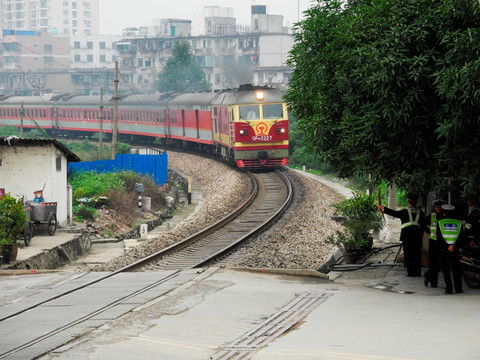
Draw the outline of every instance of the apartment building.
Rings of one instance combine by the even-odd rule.
[[[246,29],[237,27],[231,11],[227,8],[205,7],[205,35],[197,36],[181,36],[182,40],[189,41],[197,61],[201,64],[206,74],[207,81],[211,83],[213,89],[221,89],[235,87],[243,83],[251,83],[286,88],[293,70],[286,67],[286,62],[288,54],[293,45],[293,39],[290,33],[283,25],[283,17],[278,15],[270,15],[266,13],[266,6],[256,4],[252,9],[252,26]],[[175,41],[180,38],[171,33],[160,36],[150,36],[126,38],[115,44],[119,55],[119,67],[129,82],[141,91],[148,92],[155,91],[155,80],[172,54],[171,50]]]
[[[2,0],[2,18],[1,30],[7,29],[12,30],[27,30],[41,32],[47,32],[58,35],[91,35],[99,33],[99,0]]]
[[[120,37],[98,35],[94,36],[64,36],[32,31],[17,31],[9,30],[4,32],[3,40],[0,46],[0,93],[7,95],[27,95],[54,92],[70,92],[87,95],[99,93],[102,86],[106,92],[113,92],[114,71],[117,54],[114,48],[114,44]]]
[[[213,89],[233,88],[244,82],[286,88],[293,70],[286,67],[287,56],[293,45],[293,39],[287,28],[283,27],[283,16],[266,14],[266,6],[253,5],[250,28],[237,26],[232,9],[209,6],[205,8],[205,35],[191,36],[191,21],[183,19],[163,19],[155,21],[151,27],[127,28],[122,36],[78,34],[63,35],[62,31],[42,30],[3,30],[3,41],[0,45],[0,94],[10,94],[27,95],[50,92],[67,92],[96,95],[102,86],[106,94],[113,92],[115,62],[119,61],[120,79],[120,90],[156,92],[155,81],[172,54],[173,43],[180,38],[189,42],[196,58],[205,71],[207,81],[211,83]],[[72,1],[40,1],[4,0],[2,10],[9,10],[13,17],[12,7],[6,5],[33,3],[38,7],[59,4],[65,8],[85,9],[98,4],[98,0]],[[65,24],[70,24],[70,11],[64,10]]]

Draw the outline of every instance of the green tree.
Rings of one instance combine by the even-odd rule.
[[[190,45],[186,40],[181,40],[174,43],[172,51],[173,51],[173,57],[168,60],[163,70],[158,74],[157,87],[160,92],[167,92],[172,91],[185,93],[187,92],[202,91],[206,91],[210,89],[210,85],[206,80],[205,74],[200,65],[195,59]]]
[[[289,65],[295,69],[290,83],[291,87],[286,96],[287,102],[299,119],[299,126],[305,137],[305,145],[322,160],[331,163],[343,178],[371,173],[376,183],[382,179],[416,191],[424,191],[439,186],[445,177],[454,176],[466,183],[480,179],[480,160],[473,151],[480,145],[479,128],[480,78],[477,74],[480,66],[480,16],[480,6],[477,0],[415,0],[409,1],[387,0],[352,1],[345,5],[342,1],[326,0],[309,9],[304,20],[295,26],[295,44],[290,54]]]

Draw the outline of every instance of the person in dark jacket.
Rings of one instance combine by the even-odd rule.
[[[430,282],[431,287],[437,287],[438,281],[438,276],[441,266],[441,258],[440,249],[438,245],[437,236],[437,222],[441,219],[443,214],[442,207],[446,202],[442,199],[437,199],[432,202],[433,209],[432,213],[427,216],[426,221],[425,231],[429,236],[429,243],[428,254],[429,266],[428,270],[424,273],[424,283],[426,288]]]
[[[468,245],[475,246],[480,246],[480,208],[478,204],[478,197],[474,195],[467,196],[468,212],[465,223],[465,235],[468,241]]]
[[[408,208],[397,211],[388,208],[378,204],[378,209],[382,211],[386,214],[401,219],[401,227],[400,240],[402,243],[404,254],[404,263],[407,270],[407,276],[412,277],[421,276],[421,253],[422,241],[425,224],[425,216],[424,212],[416,207],[418,197],[412,194],[408,194]]]
[[[442,270],[446,286],[445,293],[452,294],[455,287],[455,293],[463,293],[462,286],[462,276],[460,262],[460,257],[459,248],[463,245],[462,228],[460,220],[456,219],[454,215],[455,206],[446,204],[442,205],[443,215],[442,219],[437,222],[437,239],[441,252],[441,256]],[[452,279],[451,272],[453,272],[453,284]]]

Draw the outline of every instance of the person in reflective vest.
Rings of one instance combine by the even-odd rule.
[[[427,216],[426,221],[425,231],[429,236],[428,258],[429,262],[429,266],[428,270],[424,273],[424,283],[426,288],[430,282],[431,287],[437,287],[438,281],[438,276],[441,266],[441,258],[440,249],[438,245],[437,236],[437,221],[441,220],[443,214],[442,210],[442,206],[446,203],[443,199],[437,199],[432,202],[433,210],[431,214]]]
[[[408,208],[397,211],[388,208],[378,204],[378,209],[382,211],[386,214],[401,219],[401,227],[400,240],[402,243],[404,255],[404,263],[407,270],[407,276],[412,277],[421,276],[421,253],[422,241],[425,225],[425,216],[424,212],[416,207],[418,197],[410,193],[408,196]]]
[[[480,246],[480,209],[478,205],[478,197],[474,195],[467,195],[468,212],[465,223],[465,235],[467,238],[469,245],[474,246]]]
[[[462,228],[460,220],[454,218],[454,214],[455,206],[446,204],[442,206],[443,214],[443,218],[437,222],[437,239],[441,252],[441,258],[442,270],[446,286],[445,293],[452,294],[455,287],[455,293],[463,293],[462,286],[462,277],[460,263],[460,258],[459,249],[462,244]],[[452,279],[451,272],[453,272],[453,284]]]

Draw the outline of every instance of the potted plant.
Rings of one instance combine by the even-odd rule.
[[[345,227],[341,230],[337,230],[336,233],[327,238],[327,242],[338,246],[342,246],[346,253],[363,253],[367,248],[371,248],[371,243],[373,240],[370,236],[370,231],[377,231],[381,230],[383,217],[377,208],[375,196],[369,195],[360,192],[356,192],[353,197],[332,205],[335,209],[335,215],[342,215],[341,222]]]
[[[23,232],[26,221],[26,215],[23,206],[22,201],[14,199],[10,194],[0,197],[0,249],[3,257],[3,261],[6,263],[16,259],[16,255],[18,251],[17,241]]]

